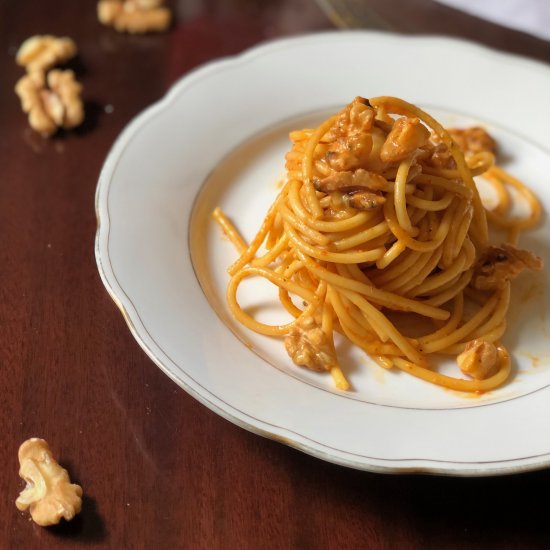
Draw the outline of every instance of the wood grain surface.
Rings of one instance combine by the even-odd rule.
[[[170,381],[142,352],[100,281],[94,258],[95,213],[94,194],[100,168],[115,138],[135,115],[162,96],[176,79],[207,60],[239,52],[265,39],[330,28],[334,25],[313,0],[182,0],[172,3],[176,22],[168,33],[151,36],[124,36],[97,23],[94,0],[0,0],[0,465],[0,549],[66,548],[155,549],[370,548],[374,549],[445,548],[550,548],[548,509],[550,471],[499,478],[478,479],[376,475],[335,466],[242,430],[211,412]],[[38,32],[72,36],[81,54],[71,64],[85,88],[87,119],[80,129],[45,141],[30,130],[12,88],[24,71],[13,62],[16,50],[24,39]],[[73,521],[48,529],[37,526],[13,504],[24,484],[18,475],[17,448],[30,436],[42,436],[85,493],[82,513]],[[390,29],[406,32],[448,33],[477,39],[492,46],[550,61],[550,43],[496,27],[429,2],[373,1],[370,6]]]

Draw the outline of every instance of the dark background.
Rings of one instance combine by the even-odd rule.
[[[376,475],[335,466],[237,428],[199,404],[168,379],[141,351],[100,281],[94,258],[95,213],[94,194],[99,170],[116,136],[137,113],[163,96],[173,82],[195,66],[216,57],[237,53],[265,39],[335,27],[333,21],[311,0],[182,0],[172,3],[176,22],[169,33],[152,36],[125,36],[98,24],[93,0],[1,0],[0,9],[0,442],[0,549],[61,548],[230,548],[247,549],[270,548],[549,548],[550,540],[549,510],[550,471],[485,479]],[[19,44],[32,34],[70,35],[78,44],[80,55],[72,64],[85,88],[87,118],[84,126],[73,132],[45,141],[30,130],[12,88],[24,71],[13,62]],[[347,24],[356,27],[365,16],[369,25],[401,32],[454,34],[502,49],[550,62],[550,43],[492,25],[426,0],[373,0],[369,2],[339,1]],[[17,448],[30,436],[44,437],[85,494],[82,513],[73,522],[49,529],[39,528],[13,505],[24,484],[18,476]]]

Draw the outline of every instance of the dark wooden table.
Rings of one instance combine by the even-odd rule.
[[[548,509],[550,470],[502,478],[472,479],[379,475],[340,468],[247,432],[218,417],[172,383],[141,351],[100,281],[94,258],[94,193],[99,170],[116,136],[137,113],[162,96],[173,82],[195,66],[214,58],[242,51],[264,39],[329,28],[334,24],[312,0],[182,0],[172,3],[176,21],[170,33],[142,37],[124,36],[97,24],[94,0],[1,0],[0,7],[0,339],[0,549],[63,548],[159,549],[182,548],[299,548],[550,548]],[[85,88],[87,120],[80,130],[46,141],[29,130],[12,87],[23,71],[13,63],[17,46],[36,32],[72,36],[81,53],[74,65]],[[71,523],[48,529],[38,527],[15,508],[14,501],[23,485],[18,476],[17,448],[30,435],[45,438],[86,494],[81,515]],[[473,38],[503,49],[550,62],[550,43],[483,22],[428,1],[374,0],[370,5],[379,23],[397,31],[443,33]]]

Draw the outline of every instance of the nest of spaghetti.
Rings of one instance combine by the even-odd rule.
[[[447,130],[421,109],[400,99],[390,97],[358,98],[316,128],[290,132],[292,147],[286,158],[286,181],[253,240],[247,243],[219,208],[213,214],[241,254],[229,269],[228,304],[235,318],[250,329],[265,335],[283,337],[287,352],[296,365],[331,374],[337,387],[345,391],[350,387],[335,346],[334,334],[338,332],[364,351],[382,368],[399,369],[426,381],[459,391],[484,392],[502,385],[510,376],[510,356],[500,341],[505,331],[512,279],[526,268],[542,269],[541,258],[517,246],[521,231],[536,225],[541,212],[538,201],[529,189],[495,164],[495,142],[482,128]],[[278,287],[280,303],[291,315],[289,324],[269,325],[256,320],[238,304],[237,291],[242,281],[250,277],[263,277]],[[489,211],[484,207],[473,178],[482,174],[494,188],[498,201]],[[457,356],[457,376],[438,373],[436,357],[442,354]],[[489,244],[489,223],[504,229],[505,241],[496,246]],[[511,202],[519,198],[528,205],[528,214],[520,218],[511,215]]]

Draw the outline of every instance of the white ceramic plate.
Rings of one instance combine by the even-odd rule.
[[[539,195],[550,212],[550,102],[550,69],[542,64],[502,54],[459,41],[432,37],[408,37],[366,32],[332,32],[271,42],[237,57],[216,61],[184,77],[163,100],[136,118],[120,136],[106,160],[97,188],[98,229],[95,254],[103,281],[123,313],[136,339],[155,363],[178,384],[218,414],[247,429],[281,441],[323,459],[356,468],[382,472],[423,472],[459,475],[491,475],[543,468],[550,464],[550,326],[545,316],[549,308],[547,289],[550,273],[525,273],[516,283],[506,342],[514,357],[514,380],[497,391],[474,397],[443,390],[399,372],[383,371],[350,347],[343,348],[347,372],[355,390],[345,394],[334,389],[329,378],[292,365],[279,340],[258,336],[235,324],[225,304],[226,268],[235,258],[235,252],[211,219],[211,209],[220,204],[248,239],[254,234],[277,191],[290,129],[314,125],[356,96],[397,95],[422,106],[448,124],[483,124],[499,139],[507,168],[527,182]],[[281,318],[273,292],[259,282],[246,283],[238,298],[267,319]],[[549,223],[546,215],[540,227],[521,242],[540,253],[549,266]]]

